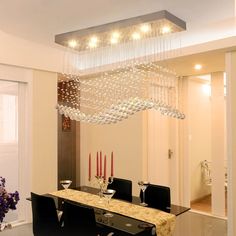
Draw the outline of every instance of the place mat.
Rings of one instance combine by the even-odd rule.
[[[126,202],[115,199],[111,199],[110,204],[108,209],[107,206],[106,201],[102,202],[99,202],[99,196],[85,192],[69,189],[65,189],[67,190],[62,190],[50,193],[48,194],[58,197],[76,202],[84,204],[90,206],[106,210],[126,216],[131,217],[136,219],[154,224],[156,227],[156,231],[158,236],[168,236],[172,235],[175,227],[176,216],[172,214],[168,213],[155,209],[141,206]]]

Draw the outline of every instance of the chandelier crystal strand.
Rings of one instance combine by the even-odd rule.
[[[172,50],[172,43],[171,38],[176,38],[170,34],[165,20],[154,23],[146,24],[135,26],[125,29],[120,33],[116,32],[116,38],[109,38],[112,32],[100,35],[95,39],[93,35],[93,47],[77,52],[70,49],[65,54],[65,67],[63,71],[63,86],[59,87],[62,98],[58,106],[59,112],[75,120],[99,124],[109,124],[124,120],[133,114],[139,111],[153,108],[160,111],[163,114],[177,118],[184,118],[183,114],[177,110],[178,106],[178,77],[171,70],[164,66],[163,61],[169,57]],[[118,40],[124,41],[119,44]],[[103,48],[98,46],[103,44]]]
[[[129,86],[131,89],[134,88],[134,95],[131,90],[124,87],[121,91],[120,98],[116,96],[114,100],[110,97],[115,89],[112,91],[112,85],[108,83],[112,81],[109,77],[111,75],[108,73],[106,77],[107,81],[103,81],[104,86],[102,86],[102,80],[104,80],[104,77],[102,77],[96,82],[92,81],[92,79],[88,80],[80,80],[81,82],[80,86],[84,86],[84,90],[81,94],[80,99],[81,106],[83,106],[83,101],[88,103],[93,103],[93,100],[90,101],[90,99],[82,96],[89,96],[89,98],[93,94],[99,97],[97,102],[99,104],[101,96],[105,94],[111,101],[102,100],[102,104],[103,104],[109,108],[116,100],[119,101],[118,106],[113,106],[111,112],[109,113],[107,109],[103,111],[109,114],[113,117],[117,115],[121,118],[125,118],[119,113],[120,105],[123,101],[124,109],[121,111],[126,111],[130,108],[134,110],[134,111],[138,111],[144,107],[141,100],[134,99],[138,93],[135,93],[136,87],[132,86],[137,82],[131,80]],[[118,91],[120,91],[120,84],[124,84],[123,78],[127,79],[129,77],[135,80],[135,75],[140,71],[133,67],[133,70],[128,72],[126,70],[123,74],[122,72],[117,74],[117,77],[112,75],[114,79],[118,80],[119,77],[122,80],[117,83],[114,83],[114,88],[118,88]],[[166,98],[168,95],[168,87],[171,87],[165,83],[166,77],[164,80],[163,72],[161,76],[162,82],[161,89],[163,93],[164,97],[162,103],[162,104],[166,104]],[[129,95],[133,95],[132,97],[133,99],[127,100],[127,96]],[[153,73],[146,73],[147,77],[151,75],[153,78]],[[110,93],[109,95],[105,89],[109,88]],[[151,99],[156,102],[156,98]],[[141,78],[142,73],[138,74]],[[123,96],[126,100],[122,101]],[[66,91],[66,95],[68,96],[68,91]],[[97,92],[94,91],[94,88],[96,88]],[[131,102],[127,105],[127,101]],[[101,105],[102,109],[105,108]],[[103,92],[99,90],[104,90]],[[114,75],[116,75],[116,71],[115,73]],[[118,110],[118,112],[114,112]],[[146,83],[146,81],[143,82]],[[111,120],[114,121],[114,119]],[[128,76],[123,76],[126,75]],[[98,107],[97,110],[98,112]]]

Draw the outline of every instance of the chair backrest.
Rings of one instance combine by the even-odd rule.
[[[97,230],[94,209],[89,207],[67,201],[65,201],[63,205],[63,214],[64,230],[64,234],[66,235],[75,236],[73,235],[80,236],[78,235],[85,236],[93,236],[97,235]]]
[[[123,200],[127,201],[132,202],[132,181],[125,179],[117,178],[113,178],[113,182],[110,184],[109,184],[107,188],[116,190],[116,192],[113,197],[114,198]]]
[[[171,203],[171,199],[170,188],[166,186],[163,186],[150,184],[145,191],[145,201],[148,205],[149,206],[158,209],[168,212],[170,212]],[[141,201],[143,200],[143,196],[142,191],[140,191],[140,195]]]
[[[58,218],[55,204],[54,200],[52,198],[40,195],[33,193],[31,193],[32,212],[33,218],[33,232],[35,236],[46,236],[50,235],[55,236],[59,235],[61,231],[61,229]]]

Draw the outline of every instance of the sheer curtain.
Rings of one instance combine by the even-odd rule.
[[[17,82],[13,82],[3,81],[0,80],[0,176],[6,178],[6,188],[8,192],[14,192],[15,190],[19,190],[19,166],[18,143],[18,88],[19,86]],[[13,211],[9,211],[9,212],[4,220],[9,221],[18,221],[18,210]]]

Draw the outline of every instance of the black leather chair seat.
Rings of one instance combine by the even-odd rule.
[[[71,202],[65,201],[63,205],[63,216],[62,220],[64,225],[63,230],[64,235],[73,236],[98,236],[95,216],[94,209],[83,205],[77,204]]]
[[[123,200],[127,201],[132,202],[132,181],[125,179],[117,178],[113,178],[113,182],[110,184],[109,184],[107,188],[116,190],[116,192],[113,197],[114,198]]]
[[[57,212],[54,200],[53,199],[49,197],[43,196],[33,193],[31,193],[31,198],[33,221],[33,232],[34,236],[58,236],[62,235],[62,229],[60,223],[58,219]]]

